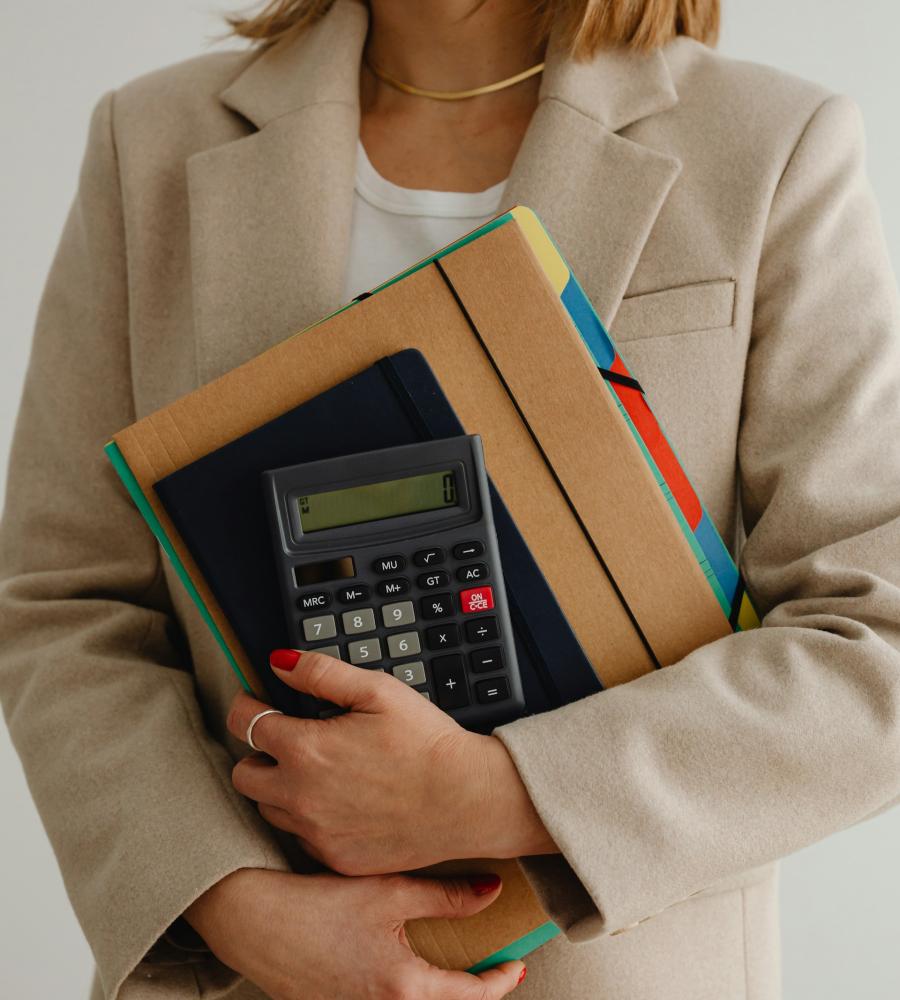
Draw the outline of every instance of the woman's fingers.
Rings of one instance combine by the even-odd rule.
[[[251,755],[238,762],[232,770],[232,784],[239,793],[257,802],[277,807],[282,802],[283,794],[282,782],[275,762],[262,755]]]
[[[501,878],[494,874],[474,874],[466,878],[439,879],[411,876],[391,876],[386,882],[389,891],[385,898],[389,918],[406,920],[427,917],[459,918],[471,915],[484,909],[497,898],[502,888]]]
[[[378,702],[384,691],[386,678],[383,674],[362,669],[322,653],[290,650],[274,650],[270,657],[270,663],[276,676],[287,685],[297,690],[352,710],[367,711]]]
[[[301,847],[309,853],[308,845],[302,839],[300,825],[292,813],[280,807],[267,802],[258,800],[258,810],[263,819],[271,825],[285,832],[293,834],[300,840]]]
[[[259,748],[275,758],[279,757],[279,750],[284,747],[290,735],[297,725],[302,725],[304,721],[277,714],[267,714],[257,720],[252,729],[253,743]],[[237,740],[247,743],[247,731],[253,719],[260,713],[271,710],[271,706],[263,703],[242,691],[237,694],[232,702],[227,719],[227,729]]]
[[[435,969],[426,979],[427,987],[421,995],[422,1000],[499,1000],[513,991],[525,977],[525,964],[520,961],[509,961],[487,971],[474,975],[462,972],[454,972]]]
[[[386,898],[389,918],[409,920],[424,917],[460,918],[479,912],[495,901],[503,886],[498,875],[478,873],[465,878],[441,879],[406,876],[391,876],[380,880]],[[520,961],[508,961],[477,975],[428,967],[417,982],[415,995],[424,1000],[499,1000],[514,990],[524,977],[525,965]]]

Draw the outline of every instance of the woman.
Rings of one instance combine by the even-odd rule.
[[[429,968],[404,946],[405,919],[469,914],[489,905],[503,888],[491,877],[445,882],[389,874],[449,858],[530,856],[526,871],[563,934],[532,955],[519,995],[544,998],[773,998],[779,994],[774,859],[885,808],[900,795],[900,344],[896,293],[864,168],[860,116],[851,101],[785,75],[714,54],[718,0],[501,0],[441,2],[274,0],[259,17],[236,22],[238,33],[267,43],[247,51],[210,54],[158,71],[103,96],[94,111],[80,182],[42,300],[14,449],[2,538],[2,695],[8,722],[99,970],[94,997],[495,999],[516,989],[525,967],[514,960],[478,977]],[[247,757],[247,728],[265,706],[244,695],[100,452],[111,432],[231,368],[488,215],[519,201],[537,209],[642,380],[724,538],[746,536],[741,564],[767,627],[724,639],[636,682],[475,737],[392,678],[364,673],[322,656],[273,651],[272,665],[288,683],[356,709],[324,724],[266,714],[253,725],[253,741],[270,755]],[[295,839],[336,874],[299,874]],[[458,91],[504,85],[458,101]]]

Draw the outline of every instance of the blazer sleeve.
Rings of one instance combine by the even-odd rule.
[[[61,869],[68,894],[94,954],[105,996],[117,997],[128,977],[173,987],[170,996],[215,996],[237,977],[209,955],[179,954],[196,960],[190,968],[178,963],[165,931],[197,896],[225,875],[242,867],[289,868],[266,825],[230,785],[230,755],[206,733],[164,581],[158,548],[101,451],[110,434],[134,419],[130,378],[126,249],[113,131],[114,92],[108,92],[94,107],[78,185],[39,304],[29,367],[14,438],[0,542],[0,693],[10,732]]]
[[[874,198],[865,174],[862,117],[851,99],[833,95],[813,114],[787,164],[771,203],[759,268],[738,449],[739,485],[746,536],[740,563],[764,627],[717,640],[664,669],[544,715],[526,718],[495,730],[508,749],[562,856],[524,861],[526,871],[553,918],[576,940],[626,928],[712,885],[783,856],[886,808],[900,797],[900,324],[897,294]]]

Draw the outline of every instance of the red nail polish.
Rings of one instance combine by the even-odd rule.
[[[269,660],[271,667],[286,671],[292,671],[300,659],[301,654],[299,651],[291,649],[275,649],[270,655]]]
[[[469,883],[475,895],[479,896],[489,894],[496,890],[501,884],[501,877],[495,874],[486,874],[488,875],[476,876],[469,878]]]
[[[527,968],[523,967],[518,979],[517,984],[518,985],[525,979],[527,972]]]

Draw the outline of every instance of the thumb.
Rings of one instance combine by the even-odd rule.
[[[331,702],[344,708],[364,710],[371,705],[384,678],[383,674],[354,666],[322,653],[282,649],[276,649],[270,655],[269,661],[275,675],[291,688]]]
[[[459,918],[469,916],[482,910],[496,900],[502,888],[502,881],[499,875],[478,873],[468,877],[441,879],[410,876],[398,876],[393,879],[396,889],[389,903],[392,910],[392,918],[406,920],[429,917]]]

